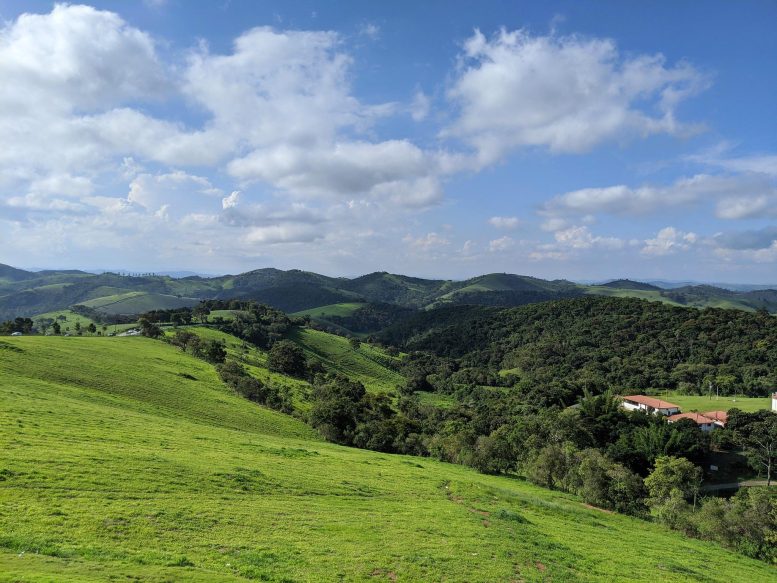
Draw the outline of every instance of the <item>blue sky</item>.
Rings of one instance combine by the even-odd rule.
[[[0,260],[16,266],[238,272],[266,266],[307,269],[334,275],[353,275],[379,270],[426,276],[458,278],[495,271],[574,279],[630,278],[777,283],[777,4],[773,2],[553,2],[191,2],[160,0],[134,3],[102,2],[88,6],[30,2],[0,2]]]

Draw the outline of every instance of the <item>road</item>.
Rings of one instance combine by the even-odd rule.
[[[710,492],[724,490],[732,490],[744,487],[763,486],[767,486],[767,480],[745,480],[747,481],[719,484],[711,484],[702,486],[701,491],[704,492]],[[777,480],[773,480],[771,484],[772,487],[777,486]]]

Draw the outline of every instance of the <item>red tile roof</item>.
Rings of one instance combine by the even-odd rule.
[[[678,421],[682,419],[690,419],[699,424],[710,424],[714,422],[713,419],[699,413],[681,413],[667,417],[667,422],[674,422]]]
[[[663,409],[680,408],[678,405],[658,399],[641,395],[631,395],[622,397],[623,399],[648,406],[657,409]]]
[[[724,411],[712,411],[708,412],[703,413],[704,416],[724,424],[727,422],[728,414]]]

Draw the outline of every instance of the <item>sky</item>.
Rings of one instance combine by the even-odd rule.
[[[617,278],[777,283],[777,1],[559,2],[485,1],[213,1],[154,0],[86,5],[0,0],[0,262],[20,267],[235,273],[265,267],[294,268],[347,277],[381,270],[424,277],[463,278],[492,271],[577,280]]]

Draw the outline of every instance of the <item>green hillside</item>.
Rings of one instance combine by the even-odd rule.
[[[153,310],[160,310],[194,306],[199,303],[199,299],[180,297],[169,295],[145,292],[127,292],[123,293],[104,296],[82,302],[82,305],[95,309],[103,313],[112,315],[119,314],[137,314]]]
[[[333,316],[342,317],[348,316],[363,306],[363,304],[350,302],[352,303],[343,303],[321,306],[314,308],[293,313],[292,316],[310,316],[311,318],[322,319]]]
[[[289,335],[290,339],[302,346],[307,356],[322,363],[327,370],[341,373],[364,384],[367,390],[389,392],[393,391],[405,382],[404,378],[397,372],[387,367],[390,362],[395,359],[380,349],[365,343],[354,349],[346,338],[311,329],[303,329],[295,328]]]
[[[325,581],[593,581],[630,579],[636,581],[775,581],[775,569],[708,543],[687,539],[660,526],[586,507],[574,497],[533,487],[515,479],[483,476],[460,466],[341,447],[321,442],[301,423],[238,398],[220,384],[212,367],[160,342],[139,338],[58,338],[26,337],[2,339],[0,346],[0,541],[0,581]]]
[[[290,313],[298,312],[316,314],[330,306],[352,306],[359,304],[393,305],[409,309],[428,309],[451,304],[465,304],[509,307],[586,295],[632,297],[697,308],[713,307],[734,308],[749,311],[764,309],[777,314],[777,289],[737,291],[706,285],[681,286],[671,290],[628,280],[615,280],[602,285],[586,286],[563,280],[548,280],[506,273],[492,273],[465,280],[432,280],[379,272],[351,279],[334,277],[298,270],[259,269],[240,274],[209,277],[192,276],[178,279],[159,275],[127,276],[111,273],[93,274],[77,271],[28,272],[0,264],[0,320],[66,309],[77,304],[91,305],[112,314],[124,314],[194,305],[200,299],[234,299],[258,301]],[[326,320],[334,330],[354,332],[342,322]],[[360,318],[359,326],[363,334],[379,331]],[[354,314],[328,314],[333,317],[345,318]]]

